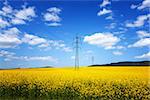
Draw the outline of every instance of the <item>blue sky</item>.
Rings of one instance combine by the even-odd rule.
[[[94,58],[94,64],[102,64],[121,61],[135,61],[150,60],[150,54],[149,50],[150,44],[150,38],[149,21],[150,17],[149,10],[150,0],[96,0],[92,1],[88,0],[44,0],[19,1],[13,0],[9,1],[5,1],[1,0],[0,3],[0,68],[27,67],[56,66],[54,67],[73,66],[74,64],[74,54],[75,56],[74,47],[74,40],[77,33],[80,37],[80,61],[80,65],[88,65],[92,63],[92,55]]]

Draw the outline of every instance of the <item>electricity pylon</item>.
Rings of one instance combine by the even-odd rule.
[[[91,61],[92,59],[92,65],[94,65],[94,57],[93,55]]]
[[[79,37],[80,36],[76,35],[75,42],[75,69],[79,69],[79,46],[80,40],[79,42]]]

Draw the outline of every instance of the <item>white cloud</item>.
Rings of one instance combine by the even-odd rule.
[[[45,21],[58,22],[62,21],[61,20],[61,18],[56,14],[51,13],[47,12],[49,13],[44,14],[44,17]]]
[[[145,31],[140,30],[135,33],[137,33],[139,38],[150,37],[150,33],[149,33]]]
[[[7,30],[5,30],[1,33],[0,34],[0,48],[11,48],[15,47],[20,44],[22,43],[18,36],[18,34],[21,32],[16,28],[11,28]]]
[[[123,46],[115,46],[115,49],[125,49],[125,47]]]
[[[146,15],[142,15],[137,17],[137,20],[132,23],[126,23],[126,27],[139,27],[144,25],[145,21],[149,19],[150,18],[150,14]]]
[[[63,41],[55,40],[57,41],[52,40],[44,39],[46,38],[41,38],[41,37],[29,34],[26,33],[22,38],[20,36],[19,38],[19,33],[21,33],[18,29],[14,27],[15,28],[11,28],[7,30],[3,30],[2,34],[1,32],[0,35],[0,48],[11,48],[15,47],[20,44],[23,43],[24,43],[28,44],[32,46],[35,45],[39,47],[40,48],[52,48],[61,50],[67,52],[71,52],[72,50],[72,49],[64,44]]]
[[[4,30],[3,33],[6,34],[11,34],[15,36],[19,34],[20,32],[18,28],[14,27],[7,30]]]
[[[128,29],[120,27],[118,29],[120,30],[118,31],[113,32],[113,34],[117,34],[115,35],[120,34],[127,32],[128,30]]]
[[[0,10],[0,15],[5,17],[12,18],[13,14],[12,16],[13,12],[13,10],[11,6],[7,4],[4,4],[6,5],[2,7],[2,10]]]
[[[99,16],[111,13],[113,12],[110,10],[106,10],[108,9],[103,8],[103,10],[101,10],[96,14]]]
[[[72,49],[69,47],[63,47],[62,50],[66,52],[72,52]]]
[[[47,50],[53,48],[54,49],[61,50],[66,52],[70,52],[73,50],[69,47],[65,45],[67,44],[64,44],[64,41],[54,40],[56,41],[52,40],[47,40],[49,39],[41,38],[41,37],[29,34],[26,33],[26,35],[25,33],[23,39],[22,37],[22,42],[26,43],[33,46],[34,45],[36,45],[40,48],[45,48]]]
[[[105,27],[105,28],[110,29],[114,29],[115,28],[117,24],[115,23],[110,23],[112,24],[108,24],[110,25]]]
[[[147,53],[139,56],[134,57],[137,58],[141,58],[139,59],[143,58],[150,59],[150,52]]]
[[[105,48],[107,50],[112,49],[116,49],[120,50],[121,49],[125,49],[125,47],[120,45],[115,45],[117,46],[112,46]]]
[[[3,12],[6,12],[4,13],[9,14],[13,12],[13,10],[11,6],[7,5],[6,5],[2,8]]]
[[[12,28],[8,30],[4,30],[3,33],[0,33],[0,48],[11,48],[15,47],[20,44],[23,43],[29,44],[29,45],[33,46],[37,46],[37,47],[46,49],[51,48],[64,51],[67,52],[72,52],[72,48],[71,48],[67,46],[66,45],[64,42],[64,41],[57,40],[53,41],[55,40],[51,40],[43,38],[42,38],[38,36],[33,35],[25,33],[23,37],[22,38],[20,37],[19,36],[20,31],[16,28]]]
[[[19,33],[21,33],[18,29],[14,27],[15,28],[11,28],[7,30],[3,30],[1,34],[0,32],[0,48],[11,48],[15,47],[20,44],[23,43],[30,44],[28,45],[34,46],[34,45],[40,48],[52,48],[61,50],[66,52],[70,52],[73,50],[69,47],[65,45],[63,41],[55,40],[57,41],[51,40],[47,40],[49,39],[42,38],[38,36],[33,35],[25,33],[23,37],[21,38],[19,35]]]
[[[3,20],[0,16],[0,28],[5,28],[6,26],[10,26],[10,24],[5,20]]]
[[[139,47],[150,46],[150,38],[143,38],[145,39],[141,39],[133,44],[128,46],[129,47]]]
[[[26,56],[21,58],[23,58],[23,60],[30,61],[47,61],[56,62],[56,59],[50,56],[34,56],[30,57]]]
[[[110,20],[113,20],[114,18],[113,19],[112,15],[109,16],[104,19]]]
[[[36,17],[35,11],[35,7],[32,7],[22,6],[23,8],[19,10],[20,9],[13,9],[10,5],[6,4],[5,5],[0,12],[0,28],[8,28],[8,29],[9,30],[2,30],[0,33],[0,48],[11,48],[15,47],[20,44],[24,43],[28,44],[32,46],[34,45],[40,48],[52,48],[61,50],[67,52],[71,52],[72,50],[71,48],[67,46],[61,40],[61,42],[58,40],[55,41],[39,37],[40,36],[37,36],[29,34],[24,34],[23,38],[22,36],[18,34],[21,33],[17,28],[9,28],[8,27],[8,26],[12,26],[14,24],[26,24],[26,21],[30,21],[34,18],[32,17]],[[61,9],[54,7],[47,9],[47,13],[49,13],[59,17],[58,19],[56,18],[55,20],[55,18],[51,20],[51,23],[49,23],[48,22],[49,26],[60,26],[61,24],[59,23],[57,23],[61,21],[61,19],[58,15],[60,14],[61,10]]]
[[[108,0],[103,0],[102,4],[100,4],[100,7],[104,7],[112,3]]]
[[[67,52],[71,52],[72,50],[71,48],[67,46],[62,42],[61,42],[58,40],[55,41],[46,39],[41,37],[29,34],[24,34],[24,36],[22,37],[18,34],[21,33],[17,28],[10,28],[7,30],[2,30],[0,33],[0,48],[11,48],[15,47],[20,44],[22,43],[26,43],[32,46],[35,45],[40,48],[52,48],[61,50]],[[0,9],[0,28],[5,28],[14,24],[26,24],[26,21],[30,21],[35,17],[36,17],[35,11],[35,7],[28,7],[25,5],[22,6],[22,9],[13,9],[7,2],[4,7],[3,6],[1,11]],[[49,13],[59,18],[55,18],[50,21],[48,21],[49,26],[59,26],[62,24],[58,23],[62,20],[61,19],[58,15],[60,14],[61,10],[61,9],[54,7],[47,9],[47,13]],[[63,45],[65,46],[62,46]]]
[[[59,14],[61,11],[61,9],[54,7],[48,9],[46,10],[52,13]]]
[[[40,44],[48,42],[47,41],[47,40],[43,38],[41,38],[37,36],[29,34],[26,33],[22,39],[22,40],[24,43],[28,43],[30,45],[36,45]]]
[[[61,24],[56,22],[47,24],[49,26],[54,26],[52,27],[61,26]]]
[[[11,20],[11,23],[14,24],[25,24],[25,21],[21,19],[15,18]]]
[[[45,43],[41,44],[37,47],[41,48],[45,48],[50,46],[50,44],[48,43]]]
[[[15,54],[15,53],[4,50],[0,50],[0,58],[1,56],[4,60],[5,61],[10,61],[11,59],[9,58],[14,58]]]
[[[133,9],[137,8],[139,6],[137,5],[132,4],[130,8]]]
[[[141,6],[138,7],[139,10],[146,8],[149,8],[150,6],[150,0],[143,0],[143,1],[141,5]]]
[[[0,57],[10,57],[14,55],[15,55],[15,53],[6,51],[4,50],[0,50]]]
[[[120,40],[119,38],[110,33],[96,33],[90,36],[85,36],[84,38],[84,42],[87,42],[88,44],[100,46],[106,48],[104,49],[109,49],[113,48],[113,46],[117,44]]]
[[[142,3],[141,3],[137,5],[132,4],[130,8],[132,9],[136,9],[141,10],[146,8],[150,8],[150,0],[143,0]]]
[[[57,60],[58,59],[51,57],[53,56],[9,56],[11,57],[7,57],[3,60],[8,61],[18,60],[31,61],[44,61],[55,62],[56,64]]]
[[[47,12],[43,15],[44,19],[47,23],[45,23],[49,26],[59,26],[62,24],[58,23],[61,21],[61,17],[60,19],[59,15],[61,11],[61,9],[54,7],[47,9]]]
[[[125,31],[117,31],[112,33],[116,34],[121,34],[127,32]]]
[[[29,7],[23,6],[23,8],[19,10],[17,9],[13,9],[10,5],[9,6],[7,2],[2,8],[2,10],[0,10],[0,17],[4,18],[5,20],[6,18],[6,22],[10,25],[9,26],[15,24],[25,24],[27,20],[28,21],[30,21],[34,18],[32,17],[36,17],[35,11],[35,7]],[[5,24],[5,26],[8,26],[8,25]],[[0,26],[2,26],[1,24]]]
[[[35,11],[35,7],[25,7],[24,5],[23,9],[19,10],[15,10],[14,12],[14,16],[11,20],[11,23],[14,24],[24,24],[27,22],[25,21],[30,21],[35,17],[36,17]]]
[[[44,61],[57,62],[57,59],[51,56],[16,56],[16,54],[15,53],[4,50],[0,50],[0,57],[4,57],[4,60],[7,61],[18,60],[31,61]]]
[[[28,8],[25,7],[21,10],[17,10],[15,16],[16,18],[24,20],[28,20],[28,21],[32,19],[32,17],[33,17],[37,16],[35,14],[35,10],[34,9],[36,8],[32,7],[28,7]]]
[[[116,55],[122,55],[123,53],[119,51],[114,51],[113,54]]]
[[[72,48],[71,48],[65,45],[67,44],[64,44],[64,41],[54,41],[52,42],[51,40],[51,46],[52,46],[57,49],[60,50],[67,52],[72,52]]]

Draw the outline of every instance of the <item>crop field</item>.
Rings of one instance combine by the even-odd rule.
[[[120,67],[111,67],[107,66],[109,67],[83,67],[77,70],[73,68],[41,68],[23,69],[1,70],[0,71],[0,99],[5,100],[9,100],[7,99],[14,100],[22,100],[33,99],[34,98],[40,100],[38,99],[45,100],[150,100],[150,67]]]

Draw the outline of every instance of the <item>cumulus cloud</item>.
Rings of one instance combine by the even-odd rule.
[[[52,47],[57,48],[55,49],[61,50],[67,52],[72,52],[72,48],[71,48],[65,45],[67,44],[64,44],[64,41],[51,41],[50,43]]]
[[[147,8],[149,8],[150,6],[150,0],[143,0],[142,3],[138,4],[139,5],[132,4],[130,8],[132,9],[136,9],[141,10]]]
[[[113,12],[110,10],[108,10],[104,8],[98,12],[97,15],[99,16],[111,13]]]
[[[0,57],[11,57],[15,55],[15,53],[6,51],[4,50],[0,50]]]
[[[142,4],[137,8],[140,10],[145,8],[149,8],[150,6],[150,0],[143,0]]]
[[[120,45],[116,46],[115,45],[114,49],[125,49],[125,47]]]
[[[110,15],[108,16],[104,19],[109,20],[113,20],[112,13],[112,10],[106,8],[106,6],[111,4],[110,0],[103,0],[103,1],[100,5],[101,9],[102,8],[97,14],[97,16],[107,15],[105,14],[109,15],[107,14],[112,14]]]
[[[16,18],[13,18],[11,21],[11,23],[16,24],[16,25],[19,24],[26,24],[26,22],[24,20]]]
[[[10,26],[9,22],[8,22],[0,17],[0,28],[5,28],[6,26]]]
[[[8,57],[3,60],[8,61],[19,60],[30,61],[52,61],[53,63],[54,59],[50,56],[10,56],[12,57]]]
[[[104,7],[112,3],[108,0],[103,0],[103,1],[100,5],[100,7]]]
[[[2,10],[5,14],[9,14],[13,12],[13,10],[11,6],[6,4],[2,9]]]
[[[61,24],[60,25],[61,17],[60,19],[59,15],[61,11],[61,9],[54,7],[47,9],[47,11],[43,16],[44,20],[48,23],[45,23],[49,26],[60,26]]]
[[[44,43],[48,42],[47,41],[47,40],[43,38],[41,38],[37,36],[29,34],[26,33],[22,39],[23,42],[28,44],[31,45],[36,45]]]
[[[61,26],[61,24],[56,22],[47,24],[49,26],[54,26],[52,27]]]
[[[46,13],[44,16],[45,21],[60,22],[61,19],[60,18],[57,14],[52,14],[54,13],[50,14],[52,13]]]
[[[142,30],[140,30],[135,33],[137,33],[139,38],[141,38],[150,37],[150,33]]]
[[[31,20],[31,18],[37,16],[35,14],[34,7],[25,7],[21,10],[16,11],[15,17],[19,19],[26,20]]]
[[[88,44],[104,47],[106,49],[112,49],[114,45],[115,46],[120,40],[120,39],[112,34],[110,33],[96,33],[90,36],[85,36],[84,38],[84,42],[87,42]]]
[[[62,10],[56,7],[53,7],[46,10],[52,13],[59,14],[61,11]]]
[[[63,47],[62,50],[66,52],[72,52],[72,49],[69,47]]]
[[[23,60],[30,61],[47,61],[56,62],[57,60],[51,56],[34,56],[30,57],[26,56],[21,58],[23,58]]]
[[[104,19],[110,20],[113,20],[114,18],[113,19],[112,15],[109,16]]]
[[[125,47],[120,45],[114,45],[116,46],[112,46],[105,48],[107,50],[112,49],[116,49],[120,50],[121,49],[125,49]]]
[[[36,17],[35,11],[35,7],[22,7],[24,8],[20,10],[16,10],[15,13],[14,17],[15,16],[16,17],[12,18],[11,23],[14,24],[25,24],[25,21],[31,21],[33,17]]]
[[[37,46],[40,48],[45,48],[50,46],[49,43],[44,43]]]
[[[113,54],[116,55],[122,55],[123,53],[119,51],[114,51]]]
[[[5,3],[3,7],[0,10],[0,28],[2,29],[0,32],[0,48],[13,48],[23,43],[25,44],[29,44],[31,46],[36,46],[40,48],[52,48],[61,50],[66,52],[70,52],[73,50],[62,41],[61,42],[58,40],[51,40],[39,37],[40,36],[37,36],[25,33],[19,31],[16,27],[12,27],[13,25],[26,24],[26,22],[34,20],[32,19],[37,16],[35,12],[35,8],[36,7],[32,6],[23,5],[21,9],[15,9],[6,3]],[[61,19],[59,16],[61,9],[54,7],[47,9],[47,13],[46,13],[48,16],[45,15],[45,20],[48,22],[49,26],[58,26],[62,25],[60,23]],[[23,34],[23,36],[20,34],[21,33]],[[13,28],[10,28],[11,27]]]
[[[5,4],[4,5],[0,11],[0,15],[3,16],[10,18],[12,18],[13,12],[13,8],[9,5],[7,4],[9,3]]]
[[[35,11],[35,7],[26,7],[25,5],[21,8],[23,9],[13,9],[10,5],[9,6],[7,2],[5,5],[4,3],[4,5],[0,11],[0,21],[2,24],[1,23],[0,27],[4,28],[11,25],[15,25],[18,24],[16,25],[22,24],[26,24],[27,21],[29,21],[33,20],[34,17],[36,17]],[[4,20],[5,19],[7,20]]]
[[[64,44],[64,41],[55,40],[51,40],[39,37],[40,36],[37,36],[29,34],[25,33],[27,34],[24,34],[24,38],[23,36],[22,41],[24,43],[26,43],[32,46],[35,45],[36,45],[40,48],[45,48],[47,50],[53,48],[54,49],[61,50],[66,52],[70,52],[73,50],[69,47],[65,45],[67,44]]]
[[[126,27],[139,27],[144,25],[145,21],[149,19],[150,18],[150,14],[146,15],[142,15],[137,17],[137,20],[131,23],[126,23]]]
[[[22,38],[20,35],[21,32],[15,27],[12,28],[7,29],[9,30],[3,30],[1,34],[0,32],[0,48],[13,48],[23,43],[27,44],[31,46],[37,46],[37,47],[46,49],[51,48],[64,51],[67,52],[72,52],[72,48],[71,48],[64,43],[64,41],[56,40],[51,40],[44,38],[34,35],[26,33],[25,33]]]
[[[116,23],[112,23],[107,26],[105,28],[109,29],[113,29],[118,25]]]
[[[19,34],[20,32],[18,28],[14,27],[12,28],[7,29],[9,30],[4,30],[3,33],[6,34],[11,34],[15,36]]]
[[[149,48],[150,44],[150,38],[143,38],[133,44],[128,46],[129,47],[141,47],[148,46]]]
[[[0,57],[3,57],[4,59],[4,61],[10,61],[10,58],[13,58],[15,55],[15,53],[4,50],[0,50]]]
[[[15,53],[4,50],[0,50],[0,57],[4,57],[4,60],[7,61],[18,60],[31,61],[44,61],[57,62],[57,59],[51,56],[16,56],[16,54]]]
[[[135,56],[135,58],[141,58],[139,59],[143,58],[150,59],[150,52],[147,53],[139,56]]]
[[[137,5],[132,4],[130,8],[133,9],[137,8],[139,6]]]
[[[15,28],[11,28],[7,30],[5,30],[1,33],[0,34],[0,48],[11,48],[15,47],[23,42],[19,39],[19,37],[18,36],[20,32],[17,28],[13,27]]]

